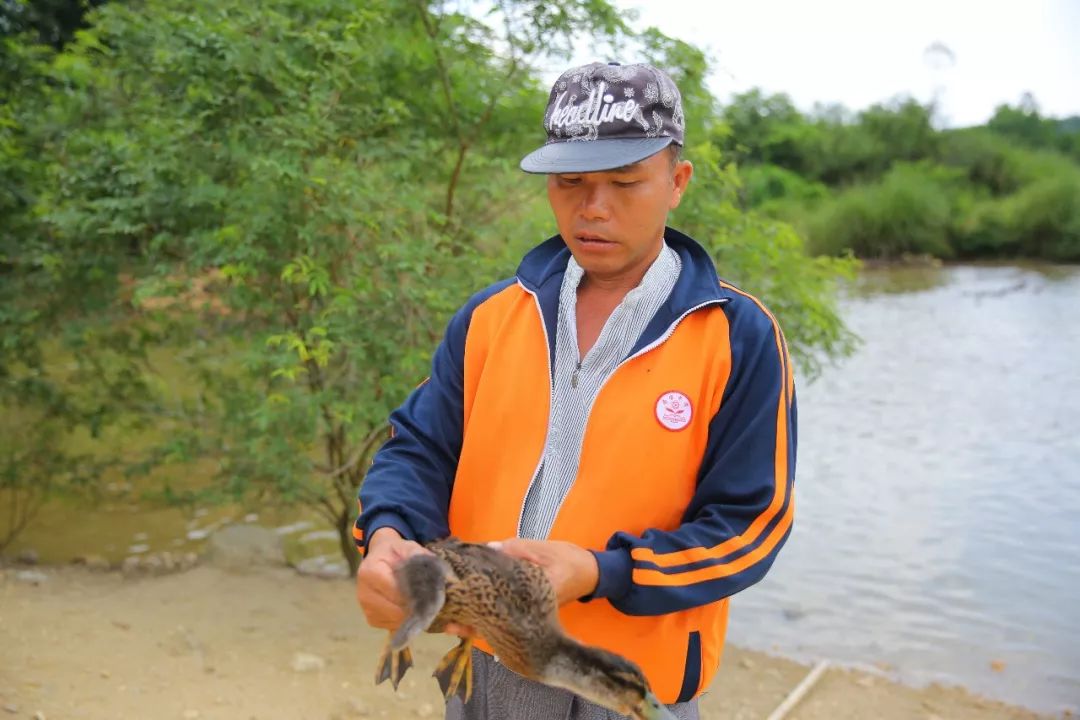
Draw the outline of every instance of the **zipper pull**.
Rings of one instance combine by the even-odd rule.
[[[571,385],[572,389],[576,389],[578,386],[578,375],[581,368],[581,362],[578,360],[575,370],[572,375],[571,380]]]

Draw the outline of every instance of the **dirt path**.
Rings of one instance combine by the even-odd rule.
[[[240,574],[202,566],[168,576],[127,579],[117,572],[94,572],[81,568],[37,568],[39,584],[16,578],[24,570],[0,569],[0,711],[0,718],[219,720],[350,720],[354,718],[442,718],[437,685],[427,676],[451,640],[429,636],[415,649],[416,665],[398,693],[372,683],[375,657],[385,636],[364,626],[348,581],[310,579],[287,569],[260,569]],[[789,718],[793,720],[839,720],[859,718],[945,720],[1035,719],[1034,713],[973,697],[962,690],[936,687],[916,690],[862,672],[830,670]],[[705,720],[764,720],[809,670],[805,666],[759,653],[729,647],[719,678],[703,702]]]

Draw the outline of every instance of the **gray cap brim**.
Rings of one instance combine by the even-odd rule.
[[[596,172],[615,169],[641,161],[664,149],[673,142],[674,138],[665,136],[654,138],[622,138],[582,141],[567,141],[546,144],[523,158],[520,163],[521,169],[528,173],[542,174],[563,173]]]

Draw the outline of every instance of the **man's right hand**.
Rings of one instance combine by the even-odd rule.
[[[400,593],[393,571],[396,566],[410,556],[430,552],[418,543],[404,539],[397,531],[389,527],[382,527],[373,533],[366,545],[366,552],[357,574],[357,598],[368,623],[373,627],[394,630],[401,624],[407,611],[404,600]]]

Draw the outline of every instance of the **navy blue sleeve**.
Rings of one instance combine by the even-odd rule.
[[[708,443],[699,474],[697,490],[680,526],[672,531],[648,530],[640,536],[617,532],[610,540],[605,551],[596,553],[600,571],[599,586],[590,598],[605,597],[620,611],[634,615],[665,614],[711,603],[745,589],[763,577],[790,533],[793,517],[792,499],[796,437],[794,388],[784,337],[771,315],[749,297],[726,306],[730,324],[731,369],[719,409],[710,422]]]
[[[474,296],[451,319],[443,339],[433,355],[430,377],[410,394],[402,406],[390,415],[391,437],[376,453],[359,491],[360,512],[354,534],[360,550],[364,552],[367,540],[380,527],[391,526],[407,539],[425,543],[448,536],[448,508],[462,443],[464,404],[464,362],[466,338],[473,313],[482,302],[514,282],[507,280],[492,286]]]

